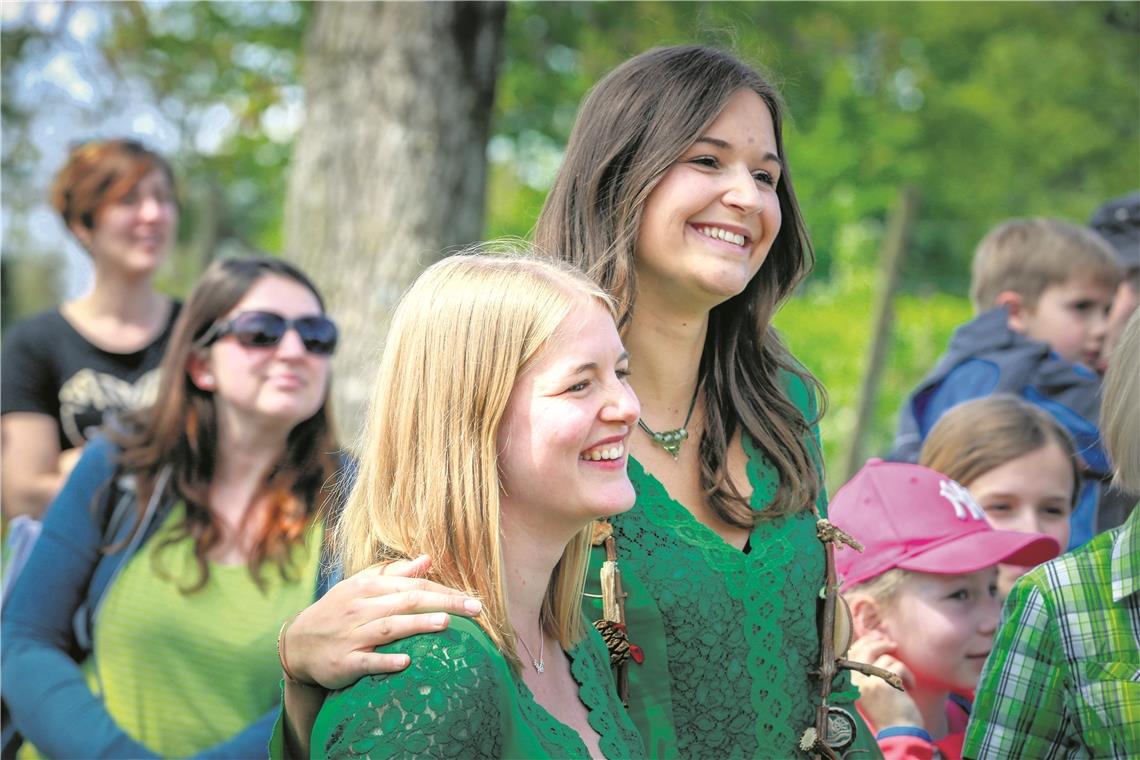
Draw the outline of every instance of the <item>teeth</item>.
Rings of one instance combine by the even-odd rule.
[[[624,452],[624,447],[621,443],[611,446],[598,448],[584,454],[580,457],[582,460],[591,461],[612,460],[620,458]]]
[[[738,246],[743,246],[745,243],[745,236],[734,233],[718,227],[705,226],[700,228],[701,232],[707,236],[728,242]]]

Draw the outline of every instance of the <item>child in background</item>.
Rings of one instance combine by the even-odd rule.
[[[1031,571],[1016,582],[1003,610],[1003,623],[995,640],[994,651],[980,679],[977,707],[969,726],[964,754],[970,758],[1061,757],[1135,758],[1140,748],[1140,577],[1140,509],[1133,509],[1123,526],[1101,534],[1084,547]],[[1124,330],[1105,378],[1102,424],[1117,483],[1132,492],[1140,492],[1140,377],[1140,313],[1134,313]]]
[[[985,512],[987,521],[996,529],[1047,534],[1064,547],[1069,543],[1071,515],[1080,484],[1079,463],[1071,438],[1061,425],[1046,412],[1011,394],[998,394],[958,405],[945,414],[933,428],[922,449],[919,463],[946,475],[965,486]],[[1008,595],[1013,582],[1031,568],[1017,565],[1000,565],[997,587],[1002,600]]]
[[[1013,393],[1048,411],[1073,435],[1088,483],[1084,485],[1071,520],[1070,548],[1086,543],[1094,531],[1099,490],[1096,480],[1108,478],[1108,463],[1101,446],[1098,426],[1100,379],[1093,369],[1099,362],[1107,332],[1107,315],[1122,274],[1115,255],[1104,239],[1091,230],[1052,219],[1015,219],[997,226],[979,244],[972,266],[971,297],[979,316],[956,331],[944,356],[908,399],[902,410],[892,460],[916,462],[923,442],[942,414],[960,402],[1001,392]]]
[[[830,507],[830,520],[865,545],[862,553],[846,547],[836,550],[836,567],[841,577],[843,597],[850,609],[856,639],[847,657],[891,671],[901,677],[905,690],[897,691],[879,679],[853,675],[861,695],[856,707],[875,734],[884,757],[923,760],[935,757],[959,758],[970,707],[959,695],[973,693],[1000,617],[996,589],[998,563],[1038,564],[1059,554],[1058,541],[1046,535],[994,530],[964,486],[924,466],[871,460],[837,494]]]

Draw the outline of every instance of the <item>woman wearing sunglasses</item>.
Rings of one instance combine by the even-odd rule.
[[[165,381],[153,408],[128,418],[129,430],[92,441],[45,517],[44,531],[12,593],[3,621],[3,695],[18,731],[43,754],[56,757],[250,756],[263,755],[279,696],[279,665],[273,646],[283,619],[324,591],[320,560],[323,526],[317,512],[328,500],[338,462],[327,403],[331,359],[338,331],[326,315],[320,294],[304,274],[278,259],[219,260],[208,268],[182,310],[161,367]],[[83,628],[90,630],[93,644],[85,647]]]
[[[132,140],[114,139],[84,143],[75,148],[53,182],[50,200],[70,233],[90,256],[95,278],[87,294],[14,325],[5,335],[0,396],[0,431],[3,437],[3,515],[39,517],[64,482],[88,439],[110,413],[137,408],[153,401],[158,379],[156,370],[178,312],[178,303],[154,290],[154,274],[172,249],[179,216],[171,167],[163,157]]]

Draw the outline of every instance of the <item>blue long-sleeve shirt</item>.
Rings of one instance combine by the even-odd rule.
[[[72,653],[78,649],[72,621],[85,602],[94,605],[127,559],[128,551],[103,554],[105,511],[93,509],[93,501],[108,488],[115,474],[118,449],[106,439],[98,438],[89,443],[72,473],[46,513],[41,534],[5,606],[2,624],[3,650],[0,665],[4,672],[3,697],[16,727],[24,737],[49,757],[109,757],[154,758],[158,755],[126,734],[91,690]],[[276,714],[276,707],[230,738],[198,754],[202,758],[244,758],[264,756]],[[111,545],[119,545],[133,524],[127,519]],[[327,591],[328,578],[319,576],[316,597]],[[161,520],[160,514],[152,520],[142,545]]]

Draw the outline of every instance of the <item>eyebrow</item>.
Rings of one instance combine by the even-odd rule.
[[[732,144],[727,141],[708,136],[702,136],[697,139],[694,144],[703,143],[708,144],[723,150],[727,150],[733,148]],[[783,167],[784,163],[778,155],[770,152],[765,152],[761,160],[774,162]]]
[[[573,369],[571,373],[573,376],[583,372],[597,369],[598,365],[596,362],[587,362]],[[623,351],[618,358],[617,363],[620,363],[629,359],[629,351]]]

